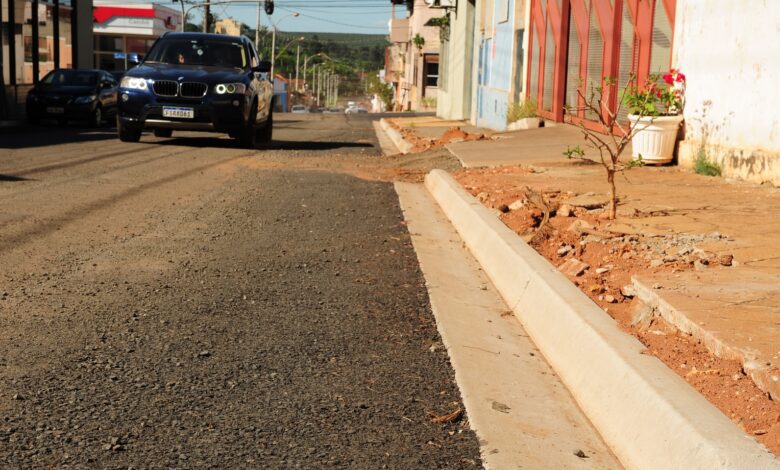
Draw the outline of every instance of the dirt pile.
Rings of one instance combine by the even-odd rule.
[[[466,132],[459,127],[452,127],[448,129],[438,138],[432,138],[421,136],[413,126],[401,126],[395,120],[387,119],[388,124],[399,132],[405,140],[412,145],[411,153],[418,153],[430,150],[440,148],[450,143],[466,141],[483,140],[488,138],[486,135]]]

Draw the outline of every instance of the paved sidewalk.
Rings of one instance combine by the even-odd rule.
[[[673,234],[687,236],[693,241],[695,253],[708,252],[720,256],[734,256],[732,267],[693,269],[637,275],[634,280],[642,300],[656,308],[656,312],[681,331],[692,335],[719,357],[741,360],[745,370],[763,390],[780,400],[780,241],[780,189],[720,178],[703,177],[676,167],[645,167],[631,170],[618,180],[618,190],[621,200],[619,218],[609,229],[623,235],[638,234],[667,237]],[[494,140],[452,143],[446,147],[467,167],[521,165],[534,168],[512,182],[517,187],[527,185],[534,188],[558,189],[582,194],[592,192],[605,193],[607,188],[603,169],[597,165],[586,165],[565,159],[563,152],[568,145],[583,145],[583,140],[579,129],[567,124],[495,135]],[[641,210],[642,217],[626,216]]]

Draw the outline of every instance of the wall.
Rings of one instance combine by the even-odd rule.
[[[92,0],[74,0],[74,3],[76,12],[74,41],[75,57],[74,66],[77,68],[94,68],[94,56],[93,51],[94,47],[93,30],[93,4]]]
[[[438,54],[440,46],[439,28],[424,25],[429,19],[443,15],[444,11],[440,9],[433,9],[428,7],[424,0],[414,0],[413,12],[409,22],[410,28],[410,36],[412,40],[418,33],[425,41],[422,51],[415,47],[413,41],[408,47],[405,76],[407,91],[405,107],[415,111],[420,109],[423,96],[424,79],[423,74],[423,59],[425,54]],[[428,88],[427,97],[436,97],[436,88]]]
[[[525,11],[524,5],[516,5],[521,0],[484,0],[477,3],[478,15],[478,22],[483,28],[475,32],[475,74],[477,82],[473,99],[474,110],[472,116],[474,123],[479,126],[500,130],[506,129],[506,117],[508,106],[512,102],[515,85],[515,55],[516,30],[525,28],[525,18],[520,18],[518,12]]]
[[[690,166],[700,148],[704,148],[707,156],[721,165],[725,176],[739,177],[759,182],[769,181],[780,186],[780,115],[776,108],[780,95],[780,61],[780,1],[744,0],[737,2],[730,0],[677,0],[673,64],[687,76],[686,103],[685,107],[686,139],[680,146],[679,159],[681,165]]]
[[[442,61],[440,65],[440,78],[437,105],[437,116],[447,119],[460,120],[465,120],[470,118],[472,90],[471,76],[473,64],[473,54],[475,11],[475,5],[473,1],[463,0],[458,3],[457,11],[450,14],[450,31],[449,40],[442,44]]]

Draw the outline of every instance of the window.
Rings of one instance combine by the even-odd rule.
[[[425,63],[424,66],[424,87],[438,87],[439,72],[439,68],[438,55],[434,54],[426,54],[424,58]]]

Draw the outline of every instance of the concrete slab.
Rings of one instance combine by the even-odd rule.
[[[649,276],[635,277],[633,281],[640,299],[675,327],[701,341],[717,356],[740,361],[746,373],[750,375],[759,387],[770,394],[776,400],[780,400],[780,282],[780,268],[746,268],[729,270],[725,275],[723,271],[677,273],[671,280],[668,276]]]
[[[451,359],[471,425],[480,439],[483,461],[486,468],[499,469],[524,468],[589,468],[598,469],[621,468],[620,464],[584,415],[515,317],[507,314],[509,309],[468,251],[464,248],[457,233],[423,186],[406,183],[396,183],[396,189],[428,287],[430,299],[440,332]],[[574,455],[580,450],[587,458]]]
[[[520,164],[526,164],[530,165],[542,163],[563,165],[569,163],[562,153],[569,146],[581,145],[588,156],[599,157],[589,152],[585,147],[581,131],[576,127],[568,125],[532,129],[494,135],[495,140],[454,143],[446,146],[461,162],[464,167],[485,167]],[[625,153],[630,156],[630,147]]]

